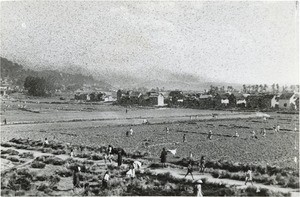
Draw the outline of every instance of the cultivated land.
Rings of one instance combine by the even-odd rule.
[[[5,143],[14,138],[29,138],[33,140],[41,140],[46,137],[51,141],[96,147],[106,146],[110,144],[115,147],[121,147],[127,152],[141,155],[142,159],[152,162],[158,162],[160,153],[163,147],[170,149],[177,149],[177,156],[168,155],[168,161],[174,164],[185,165],[180,162],[189,155],[189,151],[193,152],[194,160],[198,160],[204,154],[208,161],[214,161],[227,162],[268,166],[275,165],[282,169],[288,167],[293,171],[297,171],[295,157],[299,155],[299,130],[298,126],[299,116],[290,114],[268,113],[272,116],[265,123],[261,117],[257,117],[255,112],[240,112],[182,109],[128,108],[128,113],[125,112],[125,108],[108,104],[80,104],[74,103],[52,104],[30,99],[26,103],[18,101],[8,101],[2,102],[1,121],[6,117],[7,125],[1,125],[1,142]],[[131,137],[126,137],[125,133],[131,126],[135,134]],[[17,164],[8,162],[1,164],[1,170]],[[272,127],[278,124],[280,125],[280,132],[275,134]],[[18,109],[18,105],[25,105],[30,111],[25,111]],[[210,129],[213,133],[212,140],[207,140],[207,134]],[[264,127],[267,131],[267,136],[263,138],[260,132]],[[252,138],[251,133],[255,129],[259,139]],[[212,165],[213,169],[228,170],[224,167]],[[187,137],[187,142],[181,142],[184,132]],[[151,124],[141,124],[145,118]],[[240,138],[232,137],[238,131]],[[167,126],[170,130],[168,135],[165,130]],[[298,128],[295,132],[295,123]],[[177,171],[170,168],[171,172]],[[212,118],[212,114],[218,115]]]

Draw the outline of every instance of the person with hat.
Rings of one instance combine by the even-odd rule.
[[[203,197],[202,189],[201,184],[203,183],[202,180],[197,180],[196,182],[195,180],[194,194],[198,197]]]
[[[162,166],[165,167],[166,167],[166,163],[165,165],[167,157],[167,152],[165,148],[164,147],[162,152],[161,153],[161,157],[160,155]]]

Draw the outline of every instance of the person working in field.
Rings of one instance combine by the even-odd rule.
[[[202,188],[201,187],[201,183],[204,183],[200,180],[198,180],[195,182],[194,193],[197,197],[203,197]]]
[[[210,130],[208,134],[208,138],[207,139],[211,140],[212,138],[212,131]]]
[[[74,152],[72,148],[70,152],[70,157],[73,158],[74,156]]]
[[[129,166],[129,171],[126,173],[127,177],[131,178],[132,179],[136,178],[135,177],[135,169],[133,163]]]
[[[255,131],[253,130],[252,132],[252,136],[250,137],[255,138],[257,139],[257,137]]]
[[[47,138],[45,138],[44,143],[43,145],[45,146],[43,147],[47,147],[49,144],[49,142]]]
[[[193,161],[193,155],[191,151],[189,153],[189,160],[192,161]]]
[[[79,167],[75,167],[73,170],[73,191],[75,188],[79,188],[80,186],[79,171],[80,173]]]
[[[199,169],[200,173],[203,173],[205,168],[205,156],[202,156],[199,163]]]
[[[185,176],[185,177],[189,174],[191,174],[193,180],[194,180],[192,172],[193,172],[192,161],[190,160],[187,168],[187,172]]]
[[[280,126],[278,124],[277,126],[277,132],[281,131],[280,130]]]
[[[133,134],[133,130],[134,129],[130,128],[130,136],[134,135]]]
[[[103,177],[102,182],[102,189],[104,189],[108,188],[108,183],[110,178],[109,171],[106,171]]]
[[[136,160],[136,161],[133,162],[133,165],[134,169],[140,169],[142,167],[142,163],[141,162]]]
[[[166,133],[169,134],[169,129],[170,128],[166,127]]]
[[[263,129],[263,137],[266,137],[266,129]]]
[[[118,166],[121,166],[122,164],[122,153],[120,149],[118,152],[118,159],[117,157]]]
[[[184,134],[183,137],[183,142],[186,142],[186,134]]]
[[[111,145],[109,145],[107,151],[107,153],[104,158],[105,158],[105,164],[107,159],[111,164],[112,160],[112,151],[113,149]]]
[[[245,185],[246,185],[249,180],[253,186],[252,176],[252,172],[250,167],[246,174]]]
[[[88,182],[86,184],[85,182],[84,189],[84,190],[82,194],[84,196],[90,196],[90,186]]]
[[[239,135],[237,131],[236,130],[234,137],[239,137]]]
[[[273,127],[274,133],[277,133],[277,127],[275,126]]]
[[[166,166],[165,162],[166,164],[167,155],[167,151],[165,149],[164,147],[162,152],[161,153],[160,159],[161,158],[162,167],[165,167]]]

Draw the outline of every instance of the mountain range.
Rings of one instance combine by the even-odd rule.
[[[87,84],[96,85],[104,90],[131,89],[142,87],[149,89],[156,88],[167,90],[174,90],[176,89],[186,91],[202,91],[209,88],[211,85],[216,86],[232,86],[236,88],[241,88],[241,84],[235,84],[223,82],[214,82],[210,79],[199,77],[195,75],[182,72],[183,73],[176,73],[169,70],[159,69],[154,69],[143,71],[132,71],[122,72],[117,70],[111,71],[91,70],[77,65],[67,66],[59,68],[44,67],[30,67],[30,65],[21,65],[13,62],[1,57],[1,78],[8,77],[13,80],[14,85],[23,85],[25,79],[28,75],[43,77],[54,82],[54,84],[58,86],[63,85],[73,90],[82,87],[83,84]]]

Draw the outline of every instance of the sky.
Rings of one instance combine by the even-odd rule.
[[[220,1],[214,2],[121,2],[68,1],[62,2],[22,2],[1,2],[1,56],[30,67],[37,68],[81,69],[86,70],[95,75],[99,74],[111,78],[117,74],[143,78],[145,81],[165,78],[167,73],[177,73],[194,78],[207,81],[246,84],[268,83],[299,84],[299,50],[298,13],[295,2],[224,2]]]

